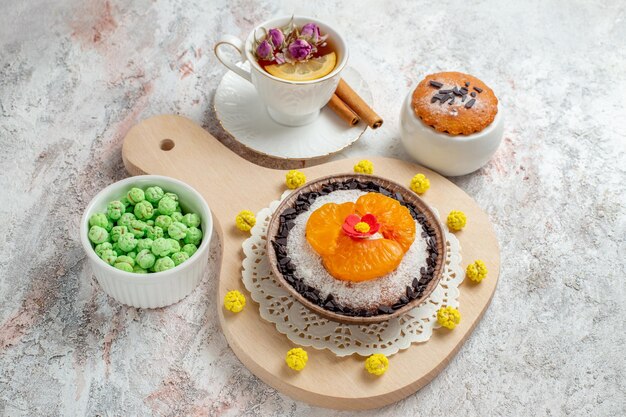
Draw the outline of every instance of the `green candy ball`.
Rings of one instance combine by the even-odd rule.
[[[121,236],[129,233],[129,232],[126,226],[116,226],[112,228],[111,234],[111,238],[113,242],[117,242]]]
[[[112,250],[112,244],[109,242],[104,242],[95,246],[95,251],[98,256],[101,257],[102,252],[106,250]]]
[[[157,226],[151,227],[152,226],[147,226],[145,232],[145,237],[154,240],[164,237],[164,232],[162,228]]]
[[[104,261],[110,265],[112,265],[115,263],[118,256],[116,252],[111,249],[107,249],[109,250],[105,250],[100,254],[100,258]]]
[[[137,242],[134,235],[129,233],[120,236],[117,243],[118,243],[119,248],[126,252],[129,252],[136,248]]]
[[[153,205],[149,202],[144,200],[136,204],[134,209],[134,213],[138,220],[148,220],[153,216],[154,210]]]
[[[126,208],[124,204],[120,201],[119,200],[115,200],[115,201],[110,202],[107,207],[107,214],[110,219],[114,220],[118,220],[124,213]]]
[[[182,263],[188,259],[189,259],[189,255],[187,253],[183,252],[177,252],[173,254],[172,253],[171,258],[176,266],[180,265]]]
[[[113,230],[112,229],[115,225],[115,223],[110,219],[108,219],[108,222],[106,227],[105,228],[109,233]]]
[[[196,227],[189,227],[187,230],[186,236],[184,238],[184,243],[188,244],[190,243],[196,245],[197,245],[201,242],[202,238],[202,231]]]
[[[176,202],[178,203],[179,201],[179,196],[177,194],[170,192],[166,192],[164,196],[166,196],[170,198]]]
[[[135,266],[135,260],[129,256],[125,255],[121,255],[123,256],[118,256],[116,261],[115,262],[115,263],[122,262],[131,266]]]
[[[173,222],[172,218],[170,216],[164,215],[160,215],[156,218],[155,223],[155,225],[163,229],[163,230],[167,230],[169,227]]]
[[[160,214],[165,215],[171,215],[176,210],[177,206],[177,202],[170,197],[166,195],[159,201],[158,206],[158,210]]]
[[[185,215],[184,214],[182,221],[182,223],[189,227],[198,227],[201,223],[201,219],[199,215],[195,213],[189,213]]]
[[[181,251],[185,253],[190,257],[197,251],[197,249],[196,245],[192,244],[185,244],[181,249]]]
[[[112,249],[118,256],[125,255],[125,253],[119,246],[117,242],[116,242],[112,244]]]
[[[95,213],[90,217],[89,221],[89,225],[92,226],[98,226],[103,228],[106,229],[108,225],[109,220],[106,215],[107,214],[101,213]]]
[[[149,220],[147,220],[146,223],[147,226],[153,226],[155,225],[155,221],[151,219]]]
[[[152,246],[153,242],[153,240],[149,238],[144,238],[146,239],[142,239],[138,240],[136,249],[139,251],[146,250],[150,250]]]
[[[176,211],[170,216],[174,222],[182,222],[183,216],[181,212]]]
[[[156,259],[155,255],[150,252],[148,249],[140,251],[137,255],[136,260],[137,266],[138,264],[141,268],[148,269],[154,266]]]
[[[135,220],[135,215],[132,213],[124,213],[117,222],[118,227],[119,226],[123,226],[127,227],[130,231],[130,225],[133,220]]]
[[[114,267],[123,271],[129,272],[133,272],[133,266],[128,263],[124,262],[116,262],[114,265]]]
[[[120,201],[124,204],[125,208],[125,213],[132,213],[134,205],[130,202],[126,196],[125,196],[120,199]]]
[[[170,239],[166,239],[170,242],[170,253],[173,253],[178,252],[181,250],[181,246],[179,242],[177,240],[169,238]]]
[[[126,256],[131,257],[129,258],[135,259],[137,254],[135,251],[131,251],[131,252],[126,253]]]
[[[145,269],[144,269],[137,265],[135,265],[132,272],[139,274],[148,274],[148,271]]]
[[[104,227],[97,226],[92,226],[88,232],[88,236],[90,241],[95,244],[100,244],[109,241],[109,234]]]
[[[157,260],[154,265],[154,268],[155,272],[159,272],[171,269],[175,267],[176,266],[173,260],[170,258],[166,256]]]
[[[157,256],[161,257],[166,256],[170,253],[171,249],[171,247],[170,243],[167,239],[163,238],[159,238],[155,240],[154,241],[151,248],[152,253]]]
[[[140,220],[136,220],[131,221],[130,232],[137,238],[142,238],[144,235],[147,227],[148,227],[146,223]]]
[[[127,194],[127,198],[131,204],[135,204],[135,205],[140,202],[145,200],[145,195],[143,190],[139,188],[135,187],[134,187],[129,190]]]
[[[167,230],[169,235],[171,238],[179,240],[185,238],[188,228],[183,223],[177,222],[173,222],[169,227]],[[194,243],[192,242],[187,242],[190,243]]]
[[[164,196],[164,192],[162,188],[158,186],[152,186],[147,188],[145,192],[145,199],[153,204],[157,204],[162,197]]]

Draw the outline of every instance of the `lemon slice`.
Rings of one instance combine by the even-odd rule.
[[[288,63],[277,65],[276,64],[267,66],[265,68],[270,74],[279,78],[291,81],[308,81],[318,79],[323,77],[330,73],[335,68],[336,62],[336,54],[333,52],[320,57],[311,59],[305,62],[298,62],[294,64]]]

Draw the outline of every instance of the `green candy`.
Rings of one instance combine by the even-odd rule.
[[[155,272],[159,272],[171,269],[175,267],[176,266],[173,260],[170,258],[166,256],[157,260],[154,265],[154,268]]]
[[[127,263],[134,267],[135,263],[135,260],[132,258],[126,255],[121,255],[123,256],[118,256],[116,263],[122,262],[123,263]]]
[[[144,238],[146,239],[142,239],[138,240],[136,249],[139,251],[146,250],[150,250],[152,246],[153,242],[153,240],[149,238]]]
[[[95,251],[98,256],[101,257],[103,251],[104,252],[106,250],[112,250],[112,244],[108,242],[104,242],[95,246]]]
[[[201,242],[202,238],[202,231],[196,227],[189,227],[187,230],[186,236],[184,238],[184,243],[188,244],[190,243],[196,245],[197,245]]]
[[[175,222],[182,222],[183,216],[184,215],[180,212],[176,211],[169,217]]]
[[[158,210],[160,214],[167,215],[171,215],[176,210],[177,206],[177,202],[169,196],[166,195],[159,201],[158,206]]]
[[[158,186],[151,186],[153,187],[148,187],[145,191],[145,199],[153,204],[157,204],[162,197],[164,196],[164,192],[162,188]]]
[[[129,252],[125,255],[133,259],[135,259],[137,255],[138,254],[134,251],[130,251],[132,252]]]
[[[161,257],[166,256],[170,253],[171,249],[171,247],[170,243],[167,239],[163,238],[159,238],[155,240],[154,241],[151,248],[152,253],[157,256]]]
[[[120,201],[124,204],[125,208],[125,213],[132,213],[133,211],[133,206],[126,196],[125,196],[120,199]]]
[[[92,226],[88,232],[88,236],[90,241],[95,244],[100,244],[109,241],[109,234],[104,227],[97,226]]]
[[[137,255],[136,260],[137,266],[138,264],[141,268],[148,269],[154,266],[156,259],[155,255],[150,252],[148,249],[140,251]]]
[[[126,226],[114,226],[112,229],[111,234],[111,238],[113,242],[117,242],[122,235],[129,233],[129,232]]]
[[[121,249],[126,252],[129,252],[136,248],[137,242],[134,235],[130,233],[127,233],[120,236],[117,242],[120,249]]]
[[[186,226],[180,222],[175,222],[171,224],[171,226],[167,228],[167,234],[172,238],[178,240],[183,239],[187,234],[187,226]],[[190,243],[194,243],[192,242],[187,242]]]
[[[181,250],[181,246],[179,242],[180,241],[174,240],[176,239],[168,238],[170,239],[166,239],[170,242],[170,253],[173,253],[178,252]]]
[[[140,220],[135,219],[131,223],[130,231],[136,238],[140,238],[144,236],[147,227],[148,227],[146,223]]]
[[[116,262],[114,265],[114,267],[123,271],[129,272],[133,272],[133,266],[128,263],[124,262]]]
[[[128,201],[132,204],[136,204],[140,202],[145,200],[145,195],[143,190],[139,188],[135,187],[128,191],[127,196]]]
[[[92,226],[98,226],[103,228],[106,229],[110,220],[107,217],[104,213],[96,213],[91,216],[89,220],[89,225]]]
[[[195,213],[188,213],[183,216],[182,223],[189,227],[198,227],[201,223],[201,219],[199,215]]]
[[[189,255],[187,253],[183,252],[177,252],[173,254],[172,253],[171,258],[176,266],[177,266],[189,259]]]
[[[145,269],[144,269],[137,265],[135,265],[132,272],[139,274],[148,274],[148,271]]]
[[[151,219],[149,220],[147,220],[146,223],[147,226],[153,226],[155,225],[155,221]]]
[[[130,231],[130,225],[133,220],[135,220],[135,215],[132,213],[124,213],[117,222],[118,227],[119,226],[124,226],[128,228]]]
[[[185,244],[181,249],[181,251],[185,253],[190,257],[197,251],[197,249],[196,245],[192,244]]]
[[[179,201],[179,196],[176,194],[171,192],[167,192],[163,195],[170,198],[176,202],[178,203]]]
[[[169,227],[173,222],[172,218],[170,216],[164,215],[159,215],[155,220],[155,225],[163,229],[163,230],[167,230]]]
[[[119,246],[117,242],[116,242],[112,244],[112,249],[118,256],[125,255],[125,253]]]
[[[150,239],[155,240],[164,236],[164,232],[162,228],[158,226],[150,227],[152,226],[147,226],[145,232],[145,237]]]
[[[110,202],[107,207],[107,213],[108,217],[112,220],[116,220],[120,219],[120,218],[125,211],[126,207],[125,206],[121,201],[117,200]]]
[[[112,265],[115,263],[118,256],[116,252],[112,249],[103,250],[99,257],[104,261],[110,265]]]
[[[154,212],[154,208],[150,202],[144,200],[136,204],[134,209],[134,213],[138,220],[148,220],[153,216]]]
[[[115,225],[113,221],[112,220],[107,218],[108,220],[107,226],[105,228],[107,231],[108,232],[110,233],[112,229]]]

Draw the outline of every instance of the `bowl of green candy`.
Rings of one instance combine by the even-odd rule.
[[[201,281],[208,264],[209,246],[213,225],[209,207],[201,195],[189,185],[172,178],[156,175],[144,175],[125,179],[107,187],[95,196],[86,209],[81,221],[81,241],[90,261],[96,279],[105,292],[121,303],[139,308],[157,308],[175,303],[189,294]]]

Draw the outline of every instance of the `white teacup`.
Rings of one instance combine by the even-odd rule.
[[[331,98],[339,82],[341,73],[346,65],[348,58],[348,51],[345,40],[335,29],[325,23],[313,18],[297,16],[293,17],[294,23],[299,27],[307,23],[314,23],[318,25],[322,34],[327,34],[332,41],[337,55],[337,63],[334,69],[328,75],[315,80],[298,82],[285,80],[274,76],[265,71],[258,63],[253,50],[256,33],[262,34],[262,29],[280,28],[288,24],[292,16],[273,19],[260,24],[251,31],[245,42],[232,35],[225,35],[215,46],[214,51],[217,57],[226,67],[253,84],[262,100],[265,104],[269,114],[276,122],[289,126],[301,126],[313,122],[319,114],[321,108],[325,106]],[[237,49],[242,59],[236,62],[225,56],[223,49],[227,45]],[[242,64],[247,60],[250,64],[250,71],[244,69]]]

